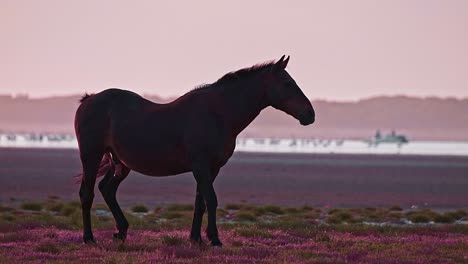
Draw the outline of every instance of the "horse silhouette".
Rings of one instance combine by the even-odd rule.
[[[98,187],[115,219],[118,232],[113,235],[115,239],[125,240],[129,225],[116,199],[116,192],[119,185],[128,175],[131,170],[150,176],[169,176],[191,171],[197,183],[194,213],[190,239],[202,244],[201,230],[202,218],[206,209],[208,214],[206,234],[213,246],[221,246],[216,223],[217,196],[213,187],[213,183],[221,167],[226,164],[234,152],[237,135],[250,124],[264,108],[271,106],[284,112],[299,120],[302,125],[312,124],[315,119],[315,113],[311,103],[285,69],[290,59],[282,55],[281,60],[257,65],[226,74],[216,82],[196,88],[170,103],[164,104],[154,103],[132,92],[118,89],[108,89],[96,94],[83,96],[75,117],[75,130],[78,142],[83,171],[79,193],[82,207],[83,225],[83,239],[85,243],[95,243],[92,231],[90,212],[94,196],[94,187],[97,177],[104,176]]]

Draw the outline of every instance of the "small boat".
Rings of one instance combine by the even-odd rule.
[[[379,130],[377,130],[375,135],[371,140],[367,140],[367,142],[371,145],[377,145],[383,143],[392,143],[400,145],[405,144],[409,142],[405,135],[399,134],[395,134],[397,133],[393,130],[390,134],[382,135],[381,134]]]

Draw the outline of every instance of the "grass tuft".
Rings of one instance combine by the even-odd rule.
[[[177,211],[165,211],[159,215],[163,218],[168,219],[176,219],[181,218],[185,215]]]
[[[281,207],[274,205],[267,205],[263,207],[263,209],[265,212],[277,214],[279,215],[284,214],[284,212],[281,208]]]
[[[35,250],[40,252],[54,254],[58,254],[60,253],[60,249],[58,248],[56,244],[55,244],[50,241],[46,241],[39,244],[39,245],[35,247]]]
[[[182,245],[185,241],[185,240],[179,237],[171,235],[165,235],[161,237],[161,240],[164,245],[173,246]]]
[[[255,215],[251,214],[253,213],[245,212],[240,212],[236,214],[236,216],[237,220],[242,221],[249,221],[253,222],[257,220]]]
[[[246,228],[240,228],[235,231],[237,235],[244,237],[252,237],[269,238],[273,237],[271,234],[264,230],[254,227],[248,227]]]
[[[287,214],[297,214],[301,212],[298,208],[292,207],[287,207],[289,208],[285,208],[284,211]]]
[[[38,202],[30,201],[26,201],[21,204],[21,208],[25,210],[36,211],[41,211],[43,207],[42,203]]]
[[[64,216],[70,216],[74,214],[74,213],[78,211],[78,208],[72,205],[68,204],[67,204],[63,206],[62,207],[60,211],[60,214]]]
[[[344,222],[349,223],[353,222],[353,216],[349,212],[343,211],[335,211],[330,215],[329,215],[326,221],[331,224],[340,224]]]
[[[61,198],[59,196],[55,195],[48,195],[48,199],[51,200],[58,200]]]
[[[71,201],[66,204],[72,207],[80,208],[81,210],[81,202],[79,201]]]
[[[392,211],[402,211],[403,210],[400,206],[396,205],[394,205],[390,207],[389,210]]]
[[[242,206],[243,205],[235,204],[226,204],[225,209],[228,210],[240,210]]]
[[[147,207],[143,205],[136,205],[131,208],[131,210],[132,212],[137,213],[147,213],[149,211]]]
[[[229,212],[221,208],[218,208],[216,213],[218,217],[225,217],[228,213]]]
[[[168,211],[192,211],[194,210],[194,206],[191,204],[171,204],[173,205],[169,205],[166,209]]]
[[[0,205],[0,213],[5,212],[10,212],[15,211],[15,209],[11,207]]]
[[[400,212],[390,212],[388,215],[389,218],[394,220],[398,220],[401,219],[402,215]]]
[[[61,212],[64,206],[64,204],[59,202],[51,202],[53,203],[49,203],[46,205],[46,209],[51,212]]]
[[[16,220],[16,217],[13,215],[9,213],[5,213],[7,214],[2,214],[0,217],[0,219],[7,221],[12,222]]]

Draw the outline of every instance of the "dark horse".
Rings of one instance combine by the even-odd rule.
[[[208,213],[208,222],[206,234],[212,245],[221,247],[216,224],[216,209],[218,204],[213,183],[221,167],[226,163],[233,153],[237,135],[251,123],[265,107],[272,106],[294,117],[303,125],[313,124],[315,117],[315,113],[311,103],[285,69],[289,59],[283,56],[279,61],[254,66],[229,73],[212,84],[202,86],[191,91],[170,103],[164,104],[156,104],[132,92],[118,89],[109,89],[96,94],[83,96],[75,117],[75,128],[83,169],[79,194],[82,206],[84,233],[83,238],[85,243],[94,243],[90,214],[94,196],[94,186],[97,177],[105,175],[99,184],[99,189],[103,196],[115,219],[118,232],[113,238],[125,240],[129,225],[116,200],[116,192],[119,185],[127,176],[131,170],[151,176],[168,176],[192,171],[197,184],[194,214],[190,239],[202,244],[201,227],[203,215],[206,209]]]

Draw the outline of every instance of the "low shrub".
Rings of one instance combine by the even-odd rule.
[[[422,209],[424,210],[411,211],[406,213],[406,217],[414,223],[426,223],[432,221],[435,217],[439,215],[439,214],[429,209]]]
[[[409,219],[414,223],[427,223],[431,220],[429,216],[424,214],[419,213],[417,214],[413,214],[409,216]]]
[[[456,220],[455,219],[452,215],[448,214],[441,214],[434,217],[434,222],[439,223],[452,223]]]
[[[456,220],[458,220],[462,219],[462,218],[467,216],[468,214],[465,210],[456,210],[458,211],[453,211],[445,213]]]

